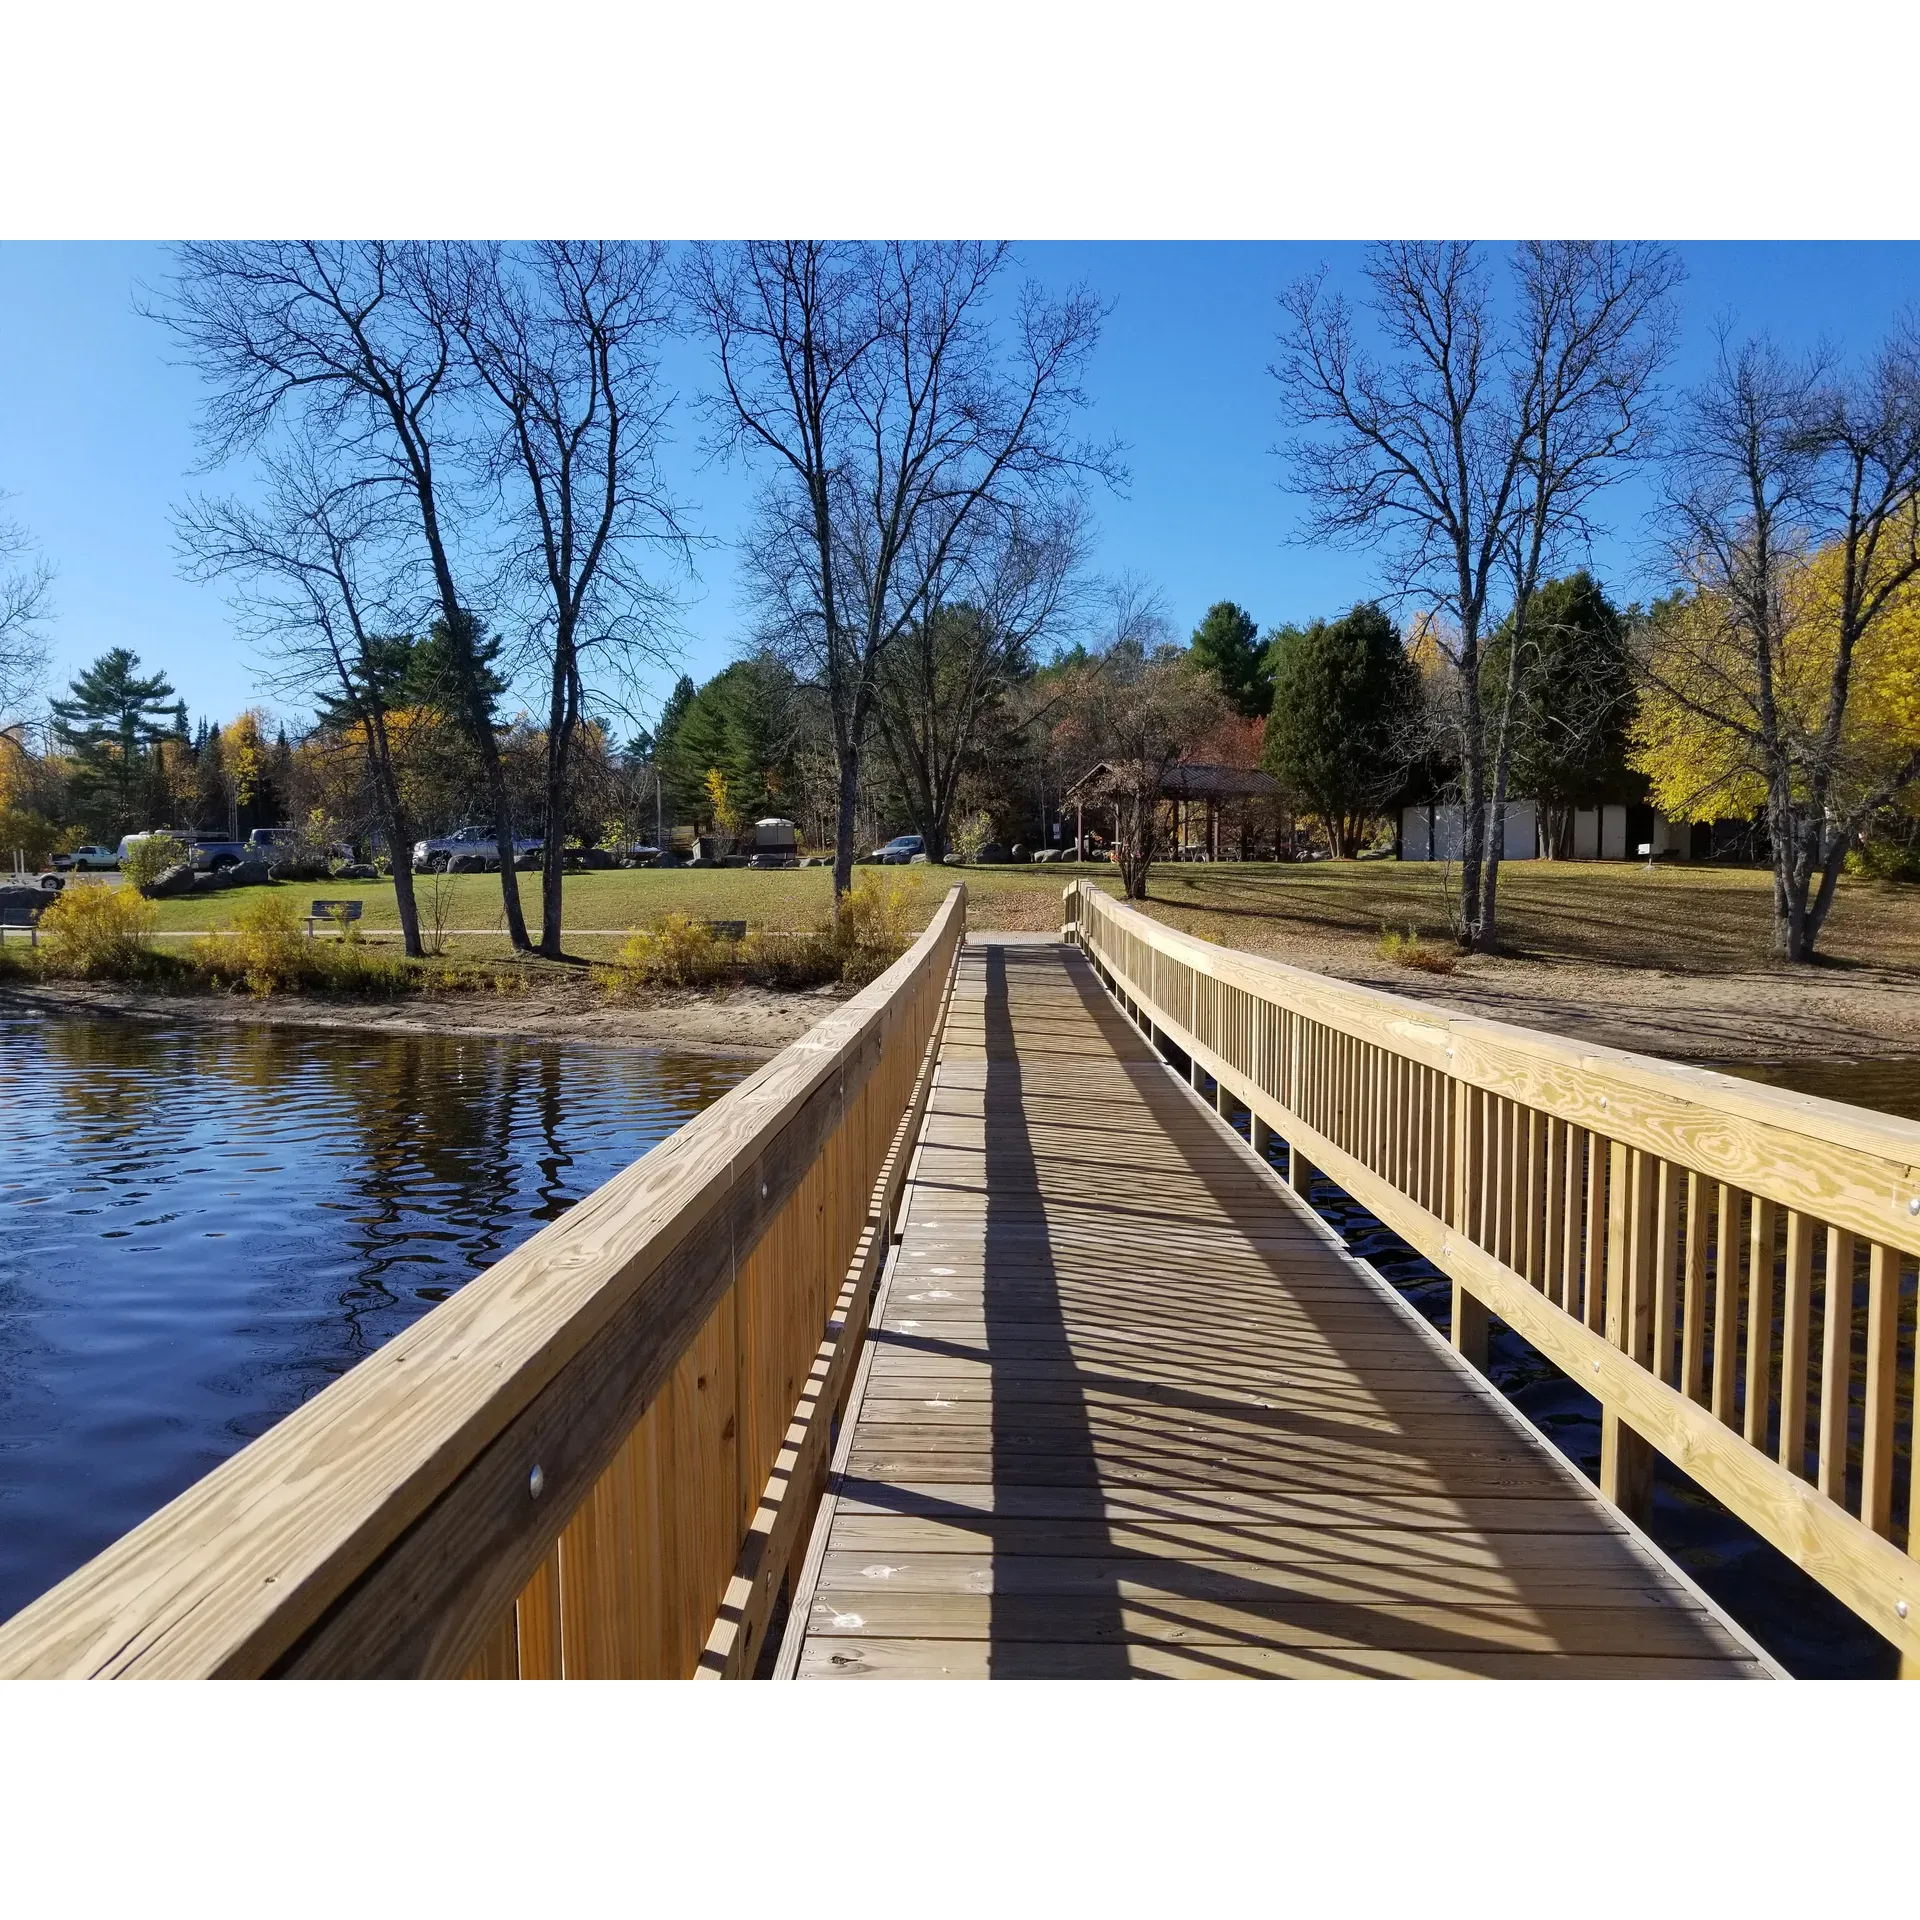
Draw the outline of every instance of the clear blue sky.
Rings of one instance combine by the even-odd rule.
[[[0,490],[57,568],[54,679],[59,684],[106,647],[123,643],[168,673],[195,713],[223,719],[258,698],[253,664],[232,638],[221,592],[181,581],[172,552],[167,512],[194,480],[197,376],[168,362],[167,339],[133,310],[135,284],[165,274],[165,250],[141,244],[10,244],[0,248]],[[1270,377],[1277,289],[1324,258],[1351,284],[1361,249],[1302,243],[1134,243],[1025,245],[1024,269],[1050,284],[1087,280],[1114,304],[1090,379],[1095,429],[1126,441],[1133,481],[1126,497],[1099,500],[1101,569],[1129,569],[1161,583],[1183,633],[1215,599],[1238,599],[1265,625],[1337,611],[1375,585],[1366,553],[1318,552],[1287,544],[1295,513],[1271,447],[1282,431]],[[1848,348],[1870,347],[1906,303],[1920,300],[1920,247],[1909,243],[1687,245],[1681,381],[1700,373],[1714,318],[1725,311],[1792,344],[1825,336]],[[740,623],[729,545],[748,495],[743,475],[699,466],[692,420],[682,417],[672,464],[696,525],[721,543],[702,556],[699,597],[685,609],[685,669],[703,678],[731,658]],[[1596,557],[1604,578],[1624,596],[1637,591],[1643,497],[1624,488],[1609,509],[1615,535]],[[698,352],[689,345],[668,369],[689,396],[702,380]]]

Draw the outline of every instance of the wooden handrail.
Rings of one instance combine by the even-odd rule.
[[[920,1099],[965,925],[965,889],[955,886],[916,945],[879,979],[696,1118],[0,1628],[0,1676],[692,1675],[724,1615],[722,1667],[745,1672],[778,1581],[738,1582],[756,1544],[804,1537],[804,1491],[787,1457],[838,1368],[819,1368],[822,1346],[856,1326],[890,1231],[904,1125]]]
[[[1913,1348],[1899,1339],[1903,1279],[1920,1247],[1920,1126],[1904,1119],[1426,1005],[1183,935],[1078,879],[1064,890],[1063,934],[1083,946],[1123,1005],[1249,1111],[1257,1142],[1270,1131],[1287,1141],[1298,1176],[1318,1167],[1453,1281],[1455,1343],[1483,1362],[1486,1314],[1496,1313],[1602,1405],[1602,1492],[1638,1518],[1647,1507],[1652,1449],[1664,1454],[1900,1649],[1905,1673],[1920,1669],[1920,1570],[1909,1552],[1920,1520],[1920,1475],[1913,1476],[1902,1552],[1891,1496],[1900,1411],[1913,1405]]]

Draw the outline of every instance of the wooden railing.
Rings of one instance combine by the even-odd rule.
[[[1461,1017],[1182,935],[1080,880],[1065,890],[1065,936],[1082,945],[1127,1011],[1215,1081],[1221,1103],[1247,1107],[1257,1148],[1280,1135],[1298,1187],[1318,1168],[1452,1280],[1454,1344],[1483,1365],[1489,1311],[1595,1397],[1602,1408],[1602,1491],[1633,1516],[1645,1516],[1656,1449],[1896,1645],[1908,1676],[1920,1670],[1920,1566],[1909,1556],[1920,1514],[1912,1457],[1914,1391],[1913,1258],[1920,1253],[1920,1124],[1483,1019]]]
[[[954,888],[917,944],[882,977],[717,1103],[0,1628],[0,1675],[617,1677],[751,1674],[782,1577],[805,1552],[807,1523],[825,1483],[831,1423],[846,1390],[917,1131],[965,922],[964,888]]]

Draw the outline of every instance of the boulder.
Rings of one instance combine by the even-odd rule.
[[[329,877],[327,867],[318,861],[299,859],[289,859],[273,863],[268,870],[268,878],[277,881],[308,882],[324,880]]]
[[[237,886],[251,886],[267,884],[272,876],[268,863],[256,860],[246,860],[227,871],[230,884]]]
[[[1005,864],[1008,859],[1008,849],[1001,843],[989,841],[978,850],[974,857],[974,865]]]
[[[515,870],[525,872],[539,870],[543,864],[540,853],[526,852],[514,856],[513,865]]]
[[[486,872],[488,864],[485,857],[477,853],[456,853],[448,860],[447,871],[451,873],[469,873]]]
[[[378,879],[379,875],[374,865],[363,863],[357,863],[342,867],[335,877],[346,880],[371,881]]]
[[[605,848],[594,847],[583,850],[582,863],[589,870],[606,870],[611,868],[614,863],[612,854]]]
[[[198,876],[190,866],[183,863],[167,867],[155,876],[145,891],[150,898],[166,898],[182,896],[194,892],[197,879],[204,877],[211,880],[213,876]]]

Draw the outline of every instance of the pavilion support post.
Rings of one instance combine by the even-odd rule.
[[[1085,816],[1084,799],[1076,800],[1076,827],[1075,858],[1076,862],[1083,861],[1085,856]]]
[[[1219,1115],[1224,1118],[1231,1118],[1235,1103],[1226,1086],[1216,1079],[1215,1088],[1215,1107]]]
[[[1264,1161],[1268,1158],[1273,1138],[1273,1130],[1256,1112],[1249,1109],[1251,1145],[1255,1154]]]

